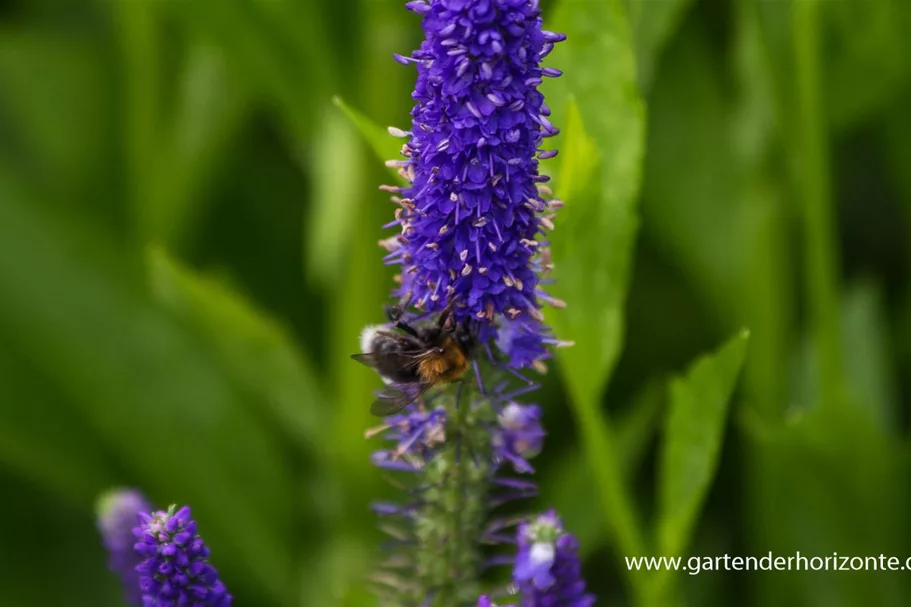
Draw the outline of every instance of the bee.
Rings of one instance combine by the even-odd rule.
[[[382,417],[394,414],[418,399],[428,389],[439,384],[458,380],[469,367],[472,353],[476,345],[476,335],[469,322],[455,322],[450,304],[439,316],[435,323],[415,326],[402,320],[403,310],[397,306],[386,310],[394,326],[368,326],[361,333],[361,353],[352,355],[353,359],[376,370],[386,385],[370,408],[372,414]]]

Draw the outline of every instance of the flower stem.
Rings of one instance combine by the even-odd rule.
[[[440,453],[428,463],[425,479],[428,487],[424,494],[425,502],[417,521],[418,557],[418,574],[423,592],[434,596],[434,607],[458,607],[476,601],[478,594],[477,579],[481,561],[479,548],[486,515],[490,468],[488,431],[481,421],[482,409],[490,407],[487,401],[473,407],[469,382],[448,387],[448,393],[443,396],[448,419],[446,443]]]
[[[840,396],[842,350],[839,326],[838,298],[837,255],[834,239],[835,230],[831,201],[825,120],[825,113],[819,98],[820,86],[818,0],[799,0],[792,4],[794,57],[796,84],[795,124],[799,125],[796,132],[795,149],[798,155],[795,170],[797,187],[803,212],[807,285],[807,293],[813,324],[814,338],[820,371],[821,403],[823,407],[834,405]]]

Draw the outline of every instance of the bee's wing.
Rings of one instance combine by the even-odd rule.
[[[378,365],[379,359],[376,353],[372,352],[366,353],[360,353],[352,354],[351,357],[354,360],[365,365],[375,369]]]
[[[425,388],[422,384],[391,384],[377,394],[377,398],[372,404],[370,410],[371,414],[381,417],[385,417],[397,413],[415,401],[421,394]]]

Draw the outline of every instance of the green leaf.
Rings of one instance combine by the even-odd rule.
[[[740,179],[740,157],[732,139],[731,111],[726,101],[721,70],[713,61],[712,51],[699,28],[689,29],[676,39],[666,62],[666,73],[656,82],[650,98],[650,123],[642,200],[644,228],[664,254],[697,285],[717,310],[729,317],[740,318],[745,283],[750,276],[745,270],[749,261],[749,235],[745,231],[746,198]],[[705,229],[709,222],[716,229]]]
[[[670,389],[670,407],[666,423],[661,463],[659,493],[658,554],[673,556],[682,554],[687,545],[704,499],[716,471],[726,422],[729,401],[745,356],[749,333],[744,330],[729,341],[715,353],[701,357],[689,369],[684,377],[673,380]]]
[[[313,450],[325,447],[321,438],[326,422],[325,408],[326,404],[310,361],[299,351],[287,329],[258,309],[240,294],[218,280],[197,275],[182,266],[161,249],[154,248],[149,251],[148,263],[153,293],[162,304],[199,332],[216,358],[220,360],[233,380],[240,383],[244,391],[256,400],[277,425],[301,446]]]
[[[368,117],[344,103],[340,97],[334,97],[333,102],[355,126],[377,156],[382,161],[402,159],[401,149],[405,139],[394,137],[386,129],[379,126]],[[399,183],[404,183],[404,179],[398,174],[398,169],[393,167],[389,169]]]
[[[4,532],[3,548],[0,552],[0,604],[36,607],[65,604],[69,607],[124,607],[122,583],[106,566],[107,556],[99,536],[91,507],[75,507],[59,500],[57,495],[44,492],[30,480],[9,477],[0,469],[0,484],[3,488],[4,499],[0,501],[0,518],[17,523],[8,525]],[[41,547],[54,546],[51,551]],[[61,467],[66,467],[66,462],[60,461]]]
[[[891,363],[887,317],[879,288],[873,284],[864,282],[851,286],[844,297],[842,308],[842,329],[845,346],[844,355],[844,371],[850,402],[854,402],[868,411],[875,425],[885,434],[892,432],[898,425],[898,390]]]
[[[303,145],[318,115],[317,111],[329,97],[328,91],[336,90],[335,83],[337,54],[326,39],[326,31],[314,14],[320,9],[291,2],[263,2],[255,0],[213,3],[195,2],[161,3],[160,9],[175,17],[175,22],[189,33],[191,38],[198,38],[215,45],[224,53],[233,69],[258,97],[267,99],[287,126],[292,143]]]
[[[624,308],[637,223],[635,209],[640,181],[644,131],[644,109],[637,89],[634,58],[625,11],[619,0],[592,3],[586,0],[561,0],[547,26],[568,36],[567,41],[557,46],[553,63],[570,67],[563,76],[549,82],[544,90],[557,125],[566,117],[571,131],[563,136],[571,158],[593,146],[599,160],[596,171],[583,170],[582,175],[594,173],[600,177],[581,184],[577,175],[567,170],[569,196],[556,220],[557,228],[551,238],[556,280],[552,293],[567,302],[568,307],[547,316],[560,338],[576,341],[575,347],[559,350],[558,359],[569,390],[585,456],[595,478],[602,504],[605,524],[617,538],[618,553],[644,554],[644,542],[635,509],[626,491],[610,425],[600,409],[600,398],[620,354],[624,325]],[[645,576],[629,574],[639,593],[646,591]],[[560,173],[554,179],[554,191],[563,196]]]
[[[879,115],[887,104],[901,94],[902,87],[908,84],[909,69],[907,38],[907,3],[903,0],[881,0],[875,4],[870,2],[836,2],[823,4],[820,19],[826,45],[821,61],[824,70],[825,110],[835,128],[845,131]]]
[[[689,8],[693,4],[693,0],[629,0],[629,16],[632,30],[637,62],[637,70],[641,89],[646,92],[650,87],[660,55],[668,41],[673,35]]]
[[[33,485],[42,487],[59,502],[90,509],[99,488],[114,483],[114,474],[97,437],[57,387],[45,381],[23,358],[12,353],[6,344],[0,343],[0,402],[5,403],[0,409],[0,465],[29,480]]]
[[[570,161],[563,163],[554,179],[554,192],[566,202],[556,218],[557,228],[551,237],[556,281],[552,293],[569,303],[567,307],[548,316],[561,338],[574,340],[577,346],[559,351],[559,358],[575,400],[593,406],[606,385],[621,348],[623,329],[623,308],[628,285],[630,261],[637,225],[635,209],[640,182],[644,131],[644,110],[635,84],[635,70],[628,28],[620,1],[592,3],[585,0],[561,0],[548,27],[567,34],[569,40],[557,46],[553,63],[572,66],[563,76],[549,83],[546,92],[557,125],[565,119],[568,132],[557,143],[558,148],[565,142]],[[599,158],[595,171],[579,161],[582,153]],[[584,176],[600,176],[583,183]],[[561,190],[566,179],[568,192]]]
[[[227,63],[225,55],[218,49],[199,44],[190,47],[179,69],[174,111],[160,139],[161,149],[151,166],[146,166],[144,170],[155,175],[145,186],[149,189],[144,198],[147,207],[142,210],[146,229],[153,242],[162,242],[176,248],[188,240],[208,200],[204,189],[232,146],[251,109],[250,94],[236,78]]]
[[[70,206],[78,206],[88,212],[96,212],[111,202],[99,194],[99,185],[110,177],[112,153],[109,134],[111,116],[115,113],[110,102],[110,74],[105,68],[104,51],[81,37],[62,36],[35,28],[4,27],[0,41],[0,130],[4,133],[0,141],[0,160],[14,167],[18,175],[31,177],[43,190],[55,195],[65,195]],[[67,111],[60,111],[61,100],[66,100]]]
[[[593,180],[601,162],[599,155],[598,147],[585,130],[577,102],[571,95],[566,102],[563,131],[558,166],[559,193],[564,201],[570,201],[585,197],[587,191],[594,187]]]
[[[364,186],[365,164],[360,142],[350,119],[331,108],[327,112],[314,144],[316,149],[312,164],[313,183],[307,215],[304,222],[304,261],[308,277],[327,287],[335,287],[341,273],[341,268],[351,248],[351,239],[355,229],[355,216]]]

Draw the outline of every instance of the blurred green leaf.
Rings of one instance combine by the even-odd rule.
[[[646,92],[650,87],[655,69],[661,54],[667,42],[673,35],[689,8],[693,4],[693,0],[629,0],[628,5],[629,15],[637,61],[637,72],[641,89]]]
[[[286,328],[259,310],[240,294],[219,281],[194,274],[160,249],[152,248],[149,253],[150,280],[154,294],[163,305],[199,332],[211,347],[213,353],[225,366],[229,376],[242,385],[244,391],[274,419],[276,427],[285,432],[301,446],[313,452],[326,446],[320,439],[325,425],[325,399],[321,394],[319,383],[311,364],[295,345]]]
[[[97,212],[112,202],[107,198],[96,194],[109,177],[111,153],[109,142],[112,110],[110,73],[105,68],[102,51],[87,40],[59,37],[41,30],[3,28],[0,35],[0,160],[15,168],[17,174],[30,177],[40,187],[56,195],[65,193],[69,205]],[[62,111],[59,104],[66,99],[66,111]]]
[[[689,369],[684,377],[673,380],[670,387],[670,406],[667,417],[661,462],[659,491],[658,554],[673,556],[682,554],[688,543],[704,499],[717,469],[727,416],[729,401],[744,359],[749,335],[747,331],[742,331],[714,353],[700,358]]]
[[[168,243],[175,247],[185,243],[193,233],[206,201],[205,187],[237,136],[250,112],[250,95],[233,74],[224,54],[218,49],[202,44],[195,44],[189,48],[179,70],[174,111],[163,119],[168,120],[160,137],[160,150],[153,164],[143,168],[154,175],[147,185],[149,191],[145,199],[147,206],[143,211],[146,229],[154,241]]]
[[[911,63],[909,58],[906,31],[911,22],[907,17],[907,3],[903,0],[879,0],[875,3],[867,1],[839,2],[827,2],[823,4],[820,18],[825,44],[822,60],[824,73],[823,80],[826,113],[835,128],[846,130],[865,120],[878,115],[900,89],[908,83],[908,69]]]
[[[775,554],[811,554],[825,556],[836,552],[840,555],[902,554],[908,533],[906,475],[899,447],[891,437],[882,433],[867,411],[857,407],[833,407],[822,409],[817,404],[807,412],[795,414],[784,427],[768,428],[758,432],[748,427],[752,455],[748,473],[747,494],[744,499],[752,524],[747,528],[751,550],[760,553],[770,550]],[[844,575],[822,576],[812,571],[783,576],[774,583],[762,584],[757,588],[756,604],[790,607],[824,607],[834,605],[901,605],[907,593],[904,576],[869,570]]]
[[[243,396],[192,334],[153,304],[142,283],[143,267],[138,258],[114,246],[104,233],[84,227],[75,217],[42,212],[23,191],[0,173],[0,312],[0,337],[19,355],[33,362],[37,371],[61,390],[82,418],[123,467],[156,501],[190,503],[226,577],[255,590],[265,604],[288,604],[291,588],[292,475],[273,436],[243,403]]]
[[[568,133],[563,137],[571,158],[576,159],[594,145],[600,162],[595,172],[600,178],[586,185],[575,181],[592,173],[587,167],[571,172],[569,198],[562,192],[562,175],[555,175],[555,191],[567,203],[557,216],[557,229],[551,237],[556,281],[552,291],[571,305],[548,316],[562,338],[575,340],[577,346],[559,351],[559,359],[575,400],[587,406],[595,403],[607,383],[621,348],[623,328],[623,311],[637,221],[635,212],[643,151],[644,111],[635,84],[635,70],[627,26],[620,2],[589,3],[584,0],[561,0],[549,26],[569,36],[554,52],[554,63],[564,62],[575,67],[547,85],[546,92],[558,125],[565,116]]]
[[[123,123],[120,130],[123,134],[125,155],[125,175],[133,228],[140,234],[149,235],[151,222],[148,216],[156,207],[150,198],[155,180],[151,170],[161,149],[162,100],[161,96],[162,74],[160,49],[162,40],[155,4],[146,2],[137,4],[123,3],[114,3],[112,12],[115,23],[114,31],[118,34],[123,66],[122,75]]]
[[[304,258],[307,276],[328,287],[337,287],[336,282],[351,245],[351,238],[355,228],[355,214],[363,188],[364,160],[359,141],[351,123],[355,120],[350,114],[336,111],[332,108],[326,115],[318,131],[315,145],[317,149],[312,162],[313,183],[311,201],[304,222]]]
[[[896,429],[899,402],[897,385],[892,366],[889,330],[885,322],[887,316],[879,289],[868,281],[851,286],[844,297],[842,309],[842,329],[845,346],[845,356],[844,367],[849,400],[868,410],[873,421],[883,433],[892,433]]]
[[[745,272],[751,240],[745,231],[750,225],[745,222],[748,200],[744,195],[740,177],[739,150],[733,145],[731,111],[726,103],[721,67],[715,64],[705,35],[697,31],[688,30],[676,40],[664,67],[667,73],[656,82],[650,98],[650,123],[642,198],[644,228],[671,263],[685,272],[720,314],[737,319],[743,304],[744,281],[751,276]]]
[[[0,485],[3,489],[3,498],[0,502],[0,517],[18,524],[8,524],[4,532],[3,548],[0,552],[0,604],[19,607],[41,607],[64,604],[70,607],[124,607],[121,584],[116,574],[107,569],[107,559],[90,507],[75,508],[72,504],[60,501],[58,494],[45,492],[28,480],[7,477],[4,471],[0,470]],[[66,468],[67,462],[59,461],[60,468]]]
[[[567,116],[573,131],[564,136],[572,156],[593,142],[600,161],[596,179],[585,188],[570,181],[572,198],[564,198],[566,204],[556,219],[558,226],[551,239],[556,281],[552,293],[568,303],[568,307],[547,316],[560,338],[575,340],[576,346],[559,350],[558,359],[568,386],[588,465],[595,471],[606,523],[617,540],[619,553],[643,554],[643,539],[635,511],[626,492],[611,429],[599,407],[601,394],[608,382],[621,348],[624,327],[623,312],[637,222],[635,211],[641,171],[644,131],[644,110],[638,93],[632,45],[623,7],[618,0],[594,3],[583,0],[560,0],[547,27],[566,34],[567,41],[557,46],[553,62],[573,67],[546,85],[545,92],[557,125]],[[630,579],[643,591],[645,577],[634,575]],[[559,174],[554,181],[556,193],[562,194]],[[573,99],[578,107],[578,121],[569,105]]]
[[[192,38],[201,39],[216,45],[225,55],[233,69],[244,81],[256,98],[268,100],[289,130],[288,137],[294,146],[303,145],[318,115],[317,111],[329,97],[328,91],[334,90],[335,58],[331,41],[324,38],[324,30],[313,14],[321,10],[295,2],[265,2],[258,0],[236,0],[229,2],[169,2],[160,4]]]
[[[567,101],[565,111],[563,131],[559,160],[555,163],[559,167],[557,171],[561,196],[565,200],[574,200],[585,197],[587,192],[594,187],[593,180],[601,163],[597,146],[585,130],[577,103],[574,97],[570,96]]]
[[[340,97],[334,97],[333,102],[355,126],[379,159],[384,162],[386,161],[402,159],[401,149],[403,143],[408,140],[394,137],[386,129],[381,127],[363,114],[347,105]],[[404,179],[398,174],[398,168],[390,167],[389,169],[399,184],[405,183]]]
[[[89,512],[99,488],[113,483],[115,477],[107,458],[108,454],[102,449],[96,436],[70,405],[63,405],[65,397],[56,387],[45,382],[24,360],[8,351],[6,344],[0,344],[0,403],[5,403],[0,408],[0,465],[39,486],[61,503],[82,508]]]
[[[616,442],[625,475],[632,479],[638,471],[647,454],[649,445],[654,437],[665,404],[667,388],[666,380],[654,379],[645,384],[626,409],[625,413],[616,419]]]

